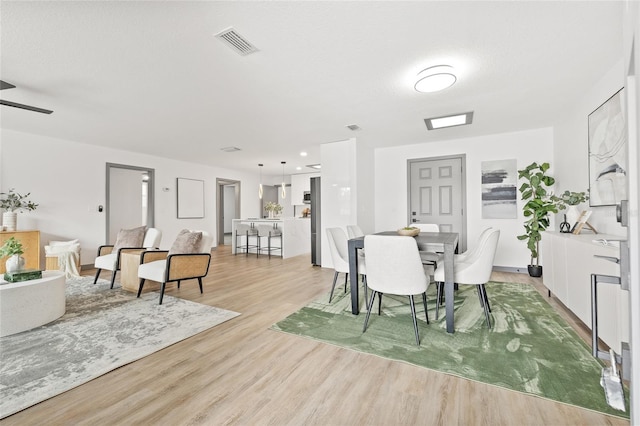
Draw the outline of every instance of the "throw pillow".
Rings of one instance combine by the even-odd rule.
[[[51,241],[49,242],[49,246],[54,246],[71,245],[79,243],[79,240],[77,239],[73,239],[75,240],[65,241]]]
[[[199,253],[202,237],[202,232],[192,232],[184,228],[178,235],[172,245],[167,255],[180,254],[186,254]]]
[[[145,225],[140,227],[131,229],[122,229],[118,232],[116,240],[113,248],[112,253],[117,253],[118,250],[122,248],[142,248],[143,243],[146,230]]]

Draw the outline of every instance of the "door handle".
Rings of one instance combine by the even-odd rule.
[[[414,218],[413,217],[412,222],[416,223],[414,222],[419,222],[419,220],[418,220]]]

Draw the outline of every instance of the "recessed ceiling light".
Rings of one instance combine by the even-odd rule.
[[[420,72],[417,77],[417,80],[414,87],[417,92],[428,93],[443,90],[453,85],[457,79],[453,67],[446,65],[440,65],[436,66],[430,67]]]
[[[315,169],[319,169],[317,170],[321,169],[321,165],[319,164],[314,164],[310,165],[305,166],[311,168]]]
[[[307,156],[307,152],[303,152],[305,151],[301,152],[300,151],[300,156],[305,157]]]
[[[297,165],[296,170],[300,171],[298,170],[301,170],[301,168],[302,167],[298,166]]]
[[[471,124],[473,119],[473,111],[465,113],[457,114],[446,116],[431,118],[424,119],[426,125],[429,131],[430,130]]]

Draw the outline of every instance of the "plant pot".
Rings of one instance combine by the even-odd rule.
[[[541,277],[542,275],[542,266],[540,265],[528,265],[528,272],[531,277]]]
[[[6,272],[15,272],[23,270],[25,266],[25,259],[21,256],[16,254],[9,257],[6,261]]]
[[[569,223],[569,227],[572,228],[578,220],[581,213],[577,206],[568,206],[566,214],[566,219],[565,221]]]
[[[4,226],[7,231],[16,231],[17,229],[17,212],[4,212],[2,218],[3,218],[2,223],[3,227]]]

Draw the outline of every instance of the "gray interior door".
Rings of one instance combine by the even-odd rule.
[[[466,248],[465,196],[464,181],[464,156],[413,160],[409,160],[409,223],[433,223],[438,224],[442,232],[456,232],[460,234],[459,250],[463,252]]]

